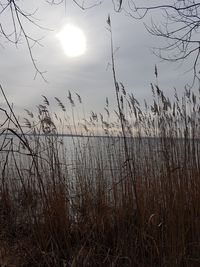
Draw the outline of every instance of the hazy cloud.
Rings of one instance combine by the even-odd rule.
[[[111,69],[107,68],[110,60],[110,35],[107,29],[106,20],[109,12],[112,18],[114,46],[119,48],[115,54],[116,64],[116,68],[119,80],[122,81],[128,90],[134,90],[134,94],[140,99],[147,98],[151,95],[149,84],[154,80],[154,67],[157,63],[159,72],[159,82],[168,94],[173,93],[173,86],[181,89],[186,82],[189,76],[184,74],[184,70],[168,63],[161,63],[159,59],[152,54],[150,48],[155,45],[159,45],[159,40],[154,38],[147,33],[141,21],[136,21],[126,16],[122,13],[115,13],[110,0],[100,6],[86,11],[82,11],[74,5],[69,3],[65,14],[63,6],[50,6],[44,1],[35,1],[34,4],[39,10],[37,16],[41,18],[40,24],[48,27],[54,31],[43,31],[25,23],[26,30],[35,38],[44,37],[42,41],[43,47],[34,47],[33,52],[38,67],[42,70],[47,70],[46,78],[49,83],[45,83],[38,75],[37,80],[33,80],[35,72],[26,45],[22,44],[16,48],[7,43],[2,43],[6,48],[0,48],[0,81],[10,101],[14,103],[16,107],[27,108],[32,108],[36,106],[41,99],[41,94],[51,98],[55,96],[66,99],[68,90],[79,93],[85,100],[85,105],[88,110],[95,109],[100,110],[104,105],[106,96],[111,98],[114,97],[113,85]],[[87,50],[86,54],[78,58],[67,58],[56,38],[56,34],[64,24],[69,21],[82,28],[86,35],[87,41]],[[27,3],[25,8],[30,8]],[[4,22],[8,19],[5,15]]]

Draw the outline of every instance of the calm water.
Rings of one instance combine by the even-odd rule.
[[[111,168],[117,172],[119,172],[127,158],[127,155],[125,155],[123,138],[115,137],[89,137],[67,136],[36,136],[26,135],[26,138],[37,161],[41,168],[46,167],[50,168],[54,164],[59,164],[64,171],[67,169],[69,171],[75,168],[80,167],[96,170],[101,168],[107,170]],[[144,166],[148,163],[150,169],[154,164],[158,170],[162,167],[162,163],[166,160],[166,156],[170,159],[175,156],[172,160],[176,160],[182,165],[186,159],[185,157],[188,157],[188,164],[192,154],[192,160],[196,160],[199,166],[198,156],[200,151],[200,141],[198,140],[185,142],[184,139],[165,139],[164,142],[157,138],[127,138],[128,150],[128,157],[135,162],[136,166]],[[29,170],[33,164],[32,156],[30,155],[30,151],[26,148],[21,140],[15,136],[11,135],[0,136],[0,167],[1,171],[7,164],[7,171],[14,170],[16,166],[25,171]]]

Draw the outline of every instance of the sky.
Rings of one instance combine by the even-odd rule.
[[[104,109],[106,96],[110,99],[111,106],[114,108],[116,102],[111,68],[109,63],[111,62],[110,43],[110,35],[106,21],[109,13],[111,17],[114,46],[116,50],[115,55],[115,60],[117,76],[118,81],[122,82],[128,92],[132,92],[140,101],[147,100],[147,103],[151,98],[150,82],[155,83],[154,67],[157,65],[159,76],[159,85],[169,97],[173,94],[175,86],[178,92],[183,91],[184,85],[188,82],[189,74],[184,74],[188,63],[183,66],[162,61],[153,54],[151,48],[157,46],[161,45],[163,41],[152,36],[147,32],[142,21],[135,20],[122,12],[114,12],[112,1],[105,0],[101,5],[86,10],[82,10],[72,1],[68,0],[66,3],[66,8],[62,5],[53,6],[42,0],[33,0],[30,4],[25,1],[21,3],[23,9],[32,12],[37,8],[37,12],[34,16],[38,19],[38,24],[49,29],[44,30],[24,21],[24,27],[27,33],[33,38],[38,39],[42,38],[40,42],[42,46],[34,46],[32,52],[38,68],[42,71],[47,71],[44,75],[46,82],[39,75],[34,79],[35,71],[24,39],[21,40],[17,47],[1,37],[0,42],[0,82],[10,102],[13,103],[16,113],[23,117],[25,114],[24,109],[28,109],[32,111],[36,111],[36,106],[43,101],[41,96],[44,95],[50,100],[52,112],[58,109],[54,96],[60,98],[64,103],[67,102],[68,90],[81,96],[84,102],[86,112],[94,111],[99,112]],[[66,56],[58,39],[57,35],[60,31],[68,22],[78,27],[84,32],[86,39],[86,51],[84,55],[74,58],[70,58]],[[0,21],[9,33],[11,23],[9,13],[5,13],[0,17]],[[0,96],[0,106],[5,106],[3,98]],[[150,21],[150,16],[146,21]]]

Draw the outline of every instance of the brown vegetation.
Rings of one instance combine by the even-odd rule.
[[[7,266],[149,266],[199,266],[200,262],[200,133],[200,111],[199,96],[195,96],[191,91],[186,89],[183,96],[179,98],[175,92],[174,102],[165,97],[157,85],[152,85],[153,102],[142,107],[133,95],[129,95],[122,84],[118,86],[119,107],[120,113],[115,111],[116,121],[106,100],[105,114],[96,115],[93,111],[90,119],[76,123],[75,105],[83,105],[79,95],[76,102],[69,92],[70,110],[70,117],[64,104],[57,97],[56,100],[62,111],[62,120],[49,112],[49,100],[44,96],[44,104],[38,107],[38,117],[28,111],[29,118],[25,121],[31,135],[25,135],[11,107],[6,113],[6,119],[1,127],[0,152],[1,161],[0,192],[0,266]],[[66,128],[73,134],[68,139],[58,134]],[[93,137],[101,132],[107,137]],[[77,133],[86,135],[91,137],[78,137]],[[65,143],[71,137],[71,143]],[[120,130],[123,123],[123,131]]]

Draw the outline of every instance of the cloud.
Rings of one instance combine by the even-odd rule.
[[[120,81],[124,83],[128,91],[134,90],[135,95],[141,100],[149,97],[151,93],[149,85],[151,81],[154,81],[154,67],[157,63],[159,72],[159,82],[170,95],[173,90],[169,89],[175,86],[181,89],[189,76],[181,76],[182,69],[177,69],[175,65],[161,63],[159,59],[152,54],[150,47],[155,44],[159,46],[159,41],[148,34],[147,34],[141,21],[136,21],[126,16],[122,13],[117,13],[113,11],[112,4],[108,1],[100,6],[86,11],[81,10],[71,3],[68,4],[66,14],[64,8],[60,6],[53,7],[42,1],[37,1],[33,4],[40,9],[37,16],[41,18],[40,24],[48,27],[55,31],[44,31],[25,23],[26,30],[35,38],[46,37],[41,41],[44,47],[34,47],[32,51],[38,67],[42,70],[47,70],[46,77],[49,83],[45,83],[38,75],[37,80],[33,80],[35,72],[28,51],[27,47],[24,41],[17,49],[9,44],[4,44],[5,49],[0,48],[1,57],[0,66],[0,81],[3,86],[8,97],[15,105],[23,115],[23,108],[34,108],[41,100],[41,95],[45,95],[53,99],[54,95],[66,100],[68,90],[79,93],[85,100],[85,106],[88,111],[96,109],[97,112],[103,109],[106,96],[113,98],[112,103],[114,103],[114,89],[111,68],[106,69],[111,57],[110,52],[110,35],[107,29],[106,21],[108,13],[111,15],[114,45],[120,48],[115,55],[117,76]],[[67,21],[71,21],[77,26],[81,27],[85,32],[87,39],[87,53],[79,58],[67,58],[64,53],[60,45],[55,37],[56,33]],[[24,8],[30,8],[26,2]],[[52,108],[57,108],[56,103]]]

